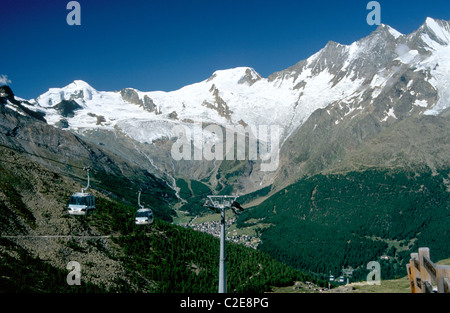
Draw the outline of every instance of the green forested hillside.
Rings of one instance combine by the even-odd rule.
[[[94,215],[88,217],[89,223],[107,226],[103,231],[115,231],[121,234],[113,240],[121,247],[123,254],[119,257],[126,268],[132,273],[140,273],[135,278],[134,284],[120,287],[124,290],[128,287],[132,291],[144,281],[153,281],[152,287],[149,291],[167,293],[174,292],[217,293],[219,254],[219,240],[209,235],[174,225],[157,219],[151,227],[143,227],[134,225],[131,218],[134,209],[117,203],[113,203],[103,200],[100,205],[100,210]],[[227,276],[228,290],[232,292],[259,292],[270,291],[272,286],[279,286],[288,285],[297,280],[308,280],[324,284],[313,277],[276,261],[265,253],[227,242]]]
[[[65,248],[82,255],[92,253],[94,248],[103,252],[111,259],[120,263],[126,274],[105,285],[92,283],[85,275],[81,276],[82,282],[80,286],[70,286],[65,283],[68,271],[54,266],[49,262],[33,255],[12,240],[2,238],[0,242],[1,273],[0,284],[0,292],[134,292],[183,293],[217,293],[219,240],[207,234],[173,225],[157,218],[152,226],[136,226],[133,221],[135,208],[102,198],[97,198],[97,211],[86,216],[76,217],[81,223],[84,230],[95,229],[110,239],[99,238],[81,239],[68,239]],[[270,291],[272,286],[292,285],[293,281],[312,281],[324,286],[324,282],[276,261],[265,253],[227,242],[227,280],[229,292],[261,292]],[[93,265],[91,261],[81,262],[82,270]],[[114,250],[107,241],[112,241],[115,245]]]
[[[418,247],[429,247],[433,253],[433,259],[439,260],[450,256],[449,226],[450,218],[450,194],[448,190],[449,169],[437,173],[424,172],[387,171],[373,170],[336,175],[318,175],[298,182],[282,190],[241,216],[238,222],[239,227],[245,227],[249,225],[248,221],[260,221],[273,226],[262,230],[262,243],[259,248],[286,264],[326,275],[330,273],[339,274],[342,268],[352,267],[356,269],[353,279],[365,279],[367,273],[366,266],[368,262],[378,260],[382,267],[382,279],[388,279],[406,275],[405,266],[412,250],[417,251]],[[383,255],[388,256],[387,260],[379,258]]]
[[[71,193],[79,190],[79,184],[64,173],[57,173],[30,159],[27,154],[2,149],[0,171],[0,292],[30,292],[34,293],[57,292],[158,292],[171,293],[190,292],[194,293],[217,292],[219,255],[219,240],[213,236],[171,224],[166,218],[170,220],[173,195],[167,186],[150,176],[141,175],[139,181],[112,173],[93,171],[90,191],[96,195],[96,210],[85,216],[72,216],[67,213],[67,202]],[[233,292],[261,292],[271,290],[271,286],[291,285],[298,280],[318,281],[302,272],[276,261],[265,253],[227,242],[227,265],[228,291]],[[137,191],[143,187],[142,204],[153,209],[155,216],[154,225],[141,227],[134,224],[134,218],[137,208]],[[70,261],[77,261],[81,267],[81,286],[69,286],[65,278],[69,272],[66,267]],[[194,195],[206,188],[199,184],[190,182]],[[82,178],[73,176],[83,184]]]
[[[211,189],[205,184],[201,182],[194,180],[190,180],[178,178],[177,181],[177,185],[180,189],[179,196],[185,200],[185,203],[181,206],[180,210],[187,212],[192,216],[204,214],[206,211],[208,214],[208,209],[204,208],[201,204],[207,196],[212,194]]]

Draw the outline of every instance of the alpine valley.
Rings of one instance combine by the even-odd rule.
[[[425,246],[430,248],[433,261],[450,257],[449,225],[450,215],[450,22],[429,18],[414,33],[402,34],[387,25],[381,25],[370,35],[347,46],[330,40],[322,50],[290,67],[264,78],[251,68],[245,67],[217,71],[205,80],[171,92],[138,90],[130,88],[114,91],[99,91],[80,79],[62,88],[52,88],[36,98],[26,100],[14,95],[8,87],[2,87],[3,115],[1,124],[0,143],[17,150],[2,149],[1,170],[12,179],[1,179],[0,204],[8,214],[2,214],[1,231],[9,235],[40,233],[107,233],[112,230],[125,234],[136,231],[131,225],[121,225],[110,206],[134,206],[135,191],[143,186],[152,192],[147,200],[154,207],[158,221],[152,232],[152,244],[143,243],[158,252],[157,235],[166,236],[176,251],[176,241],[200,234],[172,224],[193,226],[197,218],[208,216],[209,212],[199,204],[207,194],[237,194],[246,210],[237,218],[235,233],[247,234],[256,240],[257,251],[275,263],[254,261],[285,273],[290,278],[297,277],[292,268],[326,279],[331,272],[338,276],[342,268],[353,267],[355,279],[365,279],[367,262],[379,260],[383,279],[405,276],[410,253]],[[280,128],[278,169],[271,171],[261,171],[263,160],[246,156],[245,160],[175,160],[172,156],[172,148],[177,139],[173,132],[175,126],[202,130],[193,142],[193,151],[222,142],[219,134],[207,130],[207,125],[217,125],[224,131],[238,132],[255,127],[275,125]],[[117,269],[120,279],[136,290],[151,290],[155,285],[166,291],[174,286],[161,285],[154,271],[146,271],[122,255],[141,256],[139,248],[122,237],[106,246],[106,242],[71,242],[71,248],[59,241],[46,245],[2,240],[4,258],[16,258],[23,249],[50,261],[57,268],[64,268],[64,262],[55,260],[72,251],[93,251],[87,263],[94,264],[100,259]],[[65,217],[61,208],[56,215],[51,208],[65,206],[70,189],[84,183],[82,166],[93,167],[93,189],[104,197],[104,212],[77,222]],[[176,269],[188,268],[199,281],[211,276],[208,260],[188,259],[175,261]],[[243,133],[258,140],[259,148],[273,144],[256,132]],[[242,280],[232,281],[237,291],[253,290]],[[113,278],[98,278],[92,269],[92,282],[105,284]],[[27,165],[32,172],[27,180],[24,170]],[[156,255],[148,267],[157,267]],[[249,255],[249,262],[264,257]],[[41,185],[37,194],[30,185]],[[142,272],[134,282],[130,276]],[[195,248],[186,246],[186,255]]]

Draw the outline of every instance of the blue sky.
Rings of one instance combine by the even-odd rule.
[[[84,80],[98,90],[111,91],[131,87],[144,91],[164,90],[169,91],[206,79],[216,70],[245,66],[252,67],[264,77],[295,64],[323,48],[329,40],[349,44],[369,34],[377,28],[366,23],[368,0],[333,1],[267,0],[79,0],[81,8],[81,26],[69,26],[66,21],[68,0],[0,0],[0,27],[2,34],[0,73],[0,81],[7,77],[16,95],[28,99],[34,98],[53,87],[62,87],[77,79]],[[387,24],[405,34],[412,32],[422,25],[427,17],[450,20],[450,0],[409,1],[403,0],[380,1],[382,23]]]

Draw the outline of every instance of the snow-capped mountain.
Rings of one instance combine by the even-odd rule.
[[[251,68],[239,68],[217,71],[205,81],[190,85],[173,92],[143,92],[132,88],[114,92],[97,91],[87,83],[77,80],[63,88],[52,88],[35,100],[45,113],[49,123],[54,124],[66,117],[62,115],[57,105],[64,100],[72,100],[79,105],[68,120],[68,129],[113,127],[131,119],[138,121],[201,121],[221,124],[237,124],[241,121],[254,125],[274,123],[284,127],[287,135],[297,129],[315,110],[326,107],[335,101],[361,94],[368,89],[374,89],[378,92],[385,87],[387,82],[395,73],[396,68],[385,68],[396,60],[398,66],[407,65],[416,67],[416,71],[429,71],[431,83],[435,89],[444,92],[436,105],[432,104],[426,114],[437,114],[448,106],[446,94],[449,88],[442,88],[448,84],[450,27],[448,22],[429,19],[417,31],[406,36],[383,24],[370,36],[347,46],[330,41],[326,47],[311,57],[286,70],[272,75],[268,78],[263,78]],[[104,121],[98,123],[96,116],[104,116]],[[148,139],[155,138],[150,133]]]
[[[282,149],[281,167],[275,179],[275,185],[282,186],[290,183],[303,176],[321,172],[357,170],[378,167],[401,167],[414,168],[427,167],[434,170],[448,165],[450,152],[448,113],[450,105],[449,100],[450,58],[450,22],[428,18],[418,30],[408,35],[403,35],[386,25],[381,25],[370,35],[348,46],[331,42],[315,56],[315,63],[311,66],[308,61],[303,61],[284,71],[274,74],[272,79],[280,81],[294,79],[310,68],[313,73],[331,72],[332,89],[344,80],[350,77],[358,84],[356,91],[349,96],[342,96],[310,115],[307,121],[289,138]]]
[[[301,111],[298,102],[300,92],[287,84],[282,86],[263,78],[251,68],[236,68],[228,70],[217,71],[209,78],[202,82],[190,85],[172,92],[144,92],[130,88],[114,92],[97,91],[87,83],[78,80],[62,88],[53,88],[35,100],[41,110],[45,112],[47,121],[55,125],[63,120],[67,120],[66,127],[71,130],[80,131],[91,128],[111,129],[118,127],[131,137],[141,142],[148,142],[170,136],[171,127],[175,124],[190,124],[194,122],[213,123],[225,126],[239,125],[243,123],[250,125],[267,125],[276,124],[282,126],[287,133],[291,132],[301,125],[302,120],[294,120],[292,116],[299,115],[304,119],[322,104],[309,105],[319,91],[327,86],[321,82],[325,79],[320,76],[310,83],[307,92],[310,98],[305,98]],[[65,107],[69,112],[63,112]]]
[[[350,45],[344,45],[331,41],[319,52],[289,68],[264,78],[251,68],[245,67],[217,71],[207,79],[172,92],[144,91],[128,88],[117,91],[98,91],[85,82],[77,80],[63,88],[53,88],[36,99],[29,101],[29,108],[43,112],[48,123],[80,134],[113,148],[118,153],[129,155],[129,146],[112,145],[111,140],[130,139],[137,154],[142,154],[159,171],[179,176],[180,168],[166,158],[173,127],[180,124],[189,127],[198,122],[232,128],[238,125],[278,125],[281,130],[281,151],[283,163],[278,172],[260,174],[252,166],[243,172],[251,178],[240,178],[241,184],[271,185],[277,178],[282,170],[299,174],[312,173],[328,167],[344,157],[349,150],[357,149],[362,142],[379,134],[381,130],[405,119],[421,116],[440,116],[450,107],[450,22],[429,18],[416,32],[405,35],[386,25],[381,25],[372,34]],[[331,133],[338,134],[340,129],[352,129],[360,134],[358,138],[335,146],[332,159],[324,158],[322,154],[314,155],[319,146],[328,151],[334,146],[332,136],[328,133],[317,142],[310,142],[313,134],[329,127],[335,130]],[[214,174],[221,165],[214,162],[197,166],[189,165],[189,172],[196,168],[194,177],[201,178]],[[324,159],[319,167],[316,163],[307,172],[299,163],[312,161],[318,157]],[[295,138],[302,138],[304,146],[298,147]],[[291,171],[292,160],[297,160],[296,169]],[[204,136],[203,140],[211,140],[211,136]],[[347,141],[347,136],[338,139]],[[166,149],[162,155],[160,149]]]

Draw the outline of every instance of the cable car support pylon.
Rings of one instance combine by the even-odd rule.
[[[219,282],[218,293],[226,293],[226,262],[225,239],[225,213],[226,209],[231,208],[234,213],[238,215],[244,210],[236,200],[239,196],[207,196],[208,198],[203,206],[204,206],[216,212],[221,214],[220,227],[220,250],[219,273]]]

